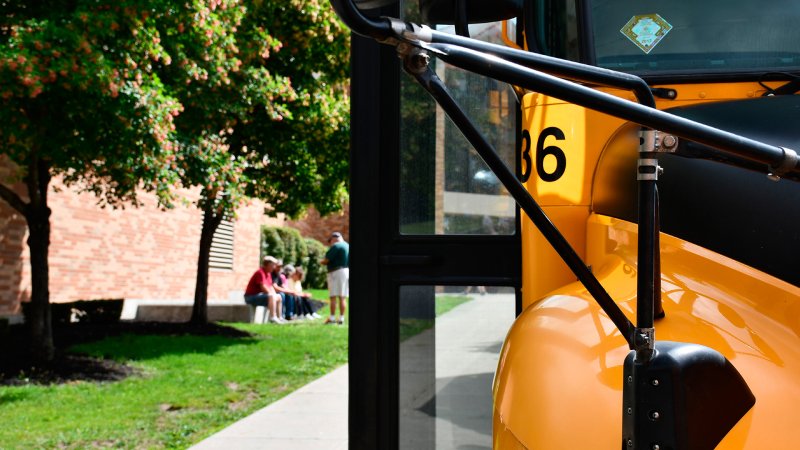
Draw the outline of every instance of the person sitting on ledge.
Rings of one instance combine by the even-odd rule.
[[[287,277],[282,273],[283,261],[278,259],[272,273],[273,287],[283,300],[284,312],[284,318],[288,321],[296,319],[296,306],[297,298],[294,292],[288,288],[288,282]]]
[[[287,278],[287,288],[292,291],[296,301],[295,305],[298,318],[303,318],[311,320],[320,318],[320,316],[314,311],[310,301],[311,294],[303,291],[302,283],[304,272],[302,267],[295,268],[292,264],[287,264],[283,271]]]
[[[278,260],[271,256],[265,256],[262,261],[262,265],[252,276],[248,283],[244,296],[245,301],[248,305],[257,306],[266,306],[269,312],[269,317],[268,321],[271,323],[282,324],[285,322],[282,316],[282,311],[281,296],[277,294],[273,285],[271,274]]]

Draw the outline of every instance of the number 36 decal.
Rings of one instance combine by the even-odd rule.
[[[543,129],[537,141],[535,154],[537,175],[545,182],[554,182],[563,176],[566,168],[566,156],[563,150],[559,147],[552,145],[545,147],[545,140],[549,137],[553,137],[557,140],[564,140],[565,138],[563,131],[556,127],[550,127]],[[532,140],[531,136],[528,130],[523,130],[522,137],[524,144],[522,155],[524,163],[521,178],[521,182],[526,182],[530,177],[533,166],[530,153]],[[547,172],[544,167],[544,160],[547,155],[553,156],[556,161],[556,165],[552,172]]]

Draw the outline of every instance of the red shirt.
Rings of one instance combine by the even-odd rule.
[[[261,268],[254,273],[248,283],[247,287],[245,291],[245,295],[254,295],[262,292],[261,286],[262,284],[268,287],[272,286],[272,281],[271,274],[267,273]]]

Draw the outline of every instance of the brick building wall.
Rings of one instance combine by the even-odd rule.
[[[51,192],[49,199],[51,209],[50,286],[50,302],[65,302],[84,299],[116,298],[158,300],[191,300],[194,294],[199,240],[202,222],[201,212],[193,206],[180,206],[168,211],[158,210],[153,196],[143,193],[144,207],[114,210],[98,208],[93,194],[79,194],[64,187],[60,192]],[[264,205],[257,201],[239,210],[234,226],[234,259],[233,270],[210,269],[208,300],[225,300],[233,292],[243,290],[251,274],[258,266],[261,225],[283,225],[283,219],[270,219],[263,215]],[[20,302],[30,298],[30,271],[25,220],[4,202],[0,202],[0,316],[18,312]]]
[[[346,241],[350,242],[349,227],[349,203],[346,203],[342,211],[338,213],[334,213],[324,217],[320,217],[320,215],[314,208],[310,208],[306,216],[300,220],[296,221],[287,221],[286,225],[296,229],[305,237],[310,237],[318,240],[327,245],[330,234],[335,231],[341,232]]]
[[[25,240],[27,236],[25,218],[0,199],[0,316],[9,314],[15,311],[19,302],[27,298],[27,294],[20,289],[23,275],[23,256],[28,248]]]

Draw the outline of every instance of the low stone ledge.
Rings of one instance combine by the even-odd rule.
[[[143,304],[138,306],[133,321],[185,322],[191,319],[192,305],[170,304]],[[250,318],[249,306],[243,303],[241,304],[208,304],[208,320],[211,322],[223,321],[228,322],[249,322]]]

